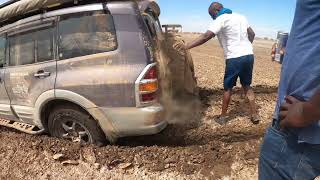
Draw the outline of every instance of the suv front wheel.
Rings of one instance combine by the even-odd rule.
[[[87,113],[81,109],[75,106],[70,105],[66,106],[60,106],[55,108],[50,114],[48,120],[48,129],[51,135],[55,137],[62,138],[70,139],[71,141],[76,142],[83,144],[93,144],[102,145],[106,143],[106,138],[103,132],[96,121]]]

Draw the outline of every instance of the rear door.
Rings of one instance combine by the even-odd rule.
[[[5,35],[1,35],[0,38],[0,118],[5,119],[12,120],[16,120],[16,116],[12,113],[10,106],[10,102],[5,86],[5,80],[4,82],[5,76],[5,70],[6,60],[5,62],[6,56],[6,37]]]
[[[11,106],[13,110],[17,115],[21,121],[34,125],[33,120],[34,106],[37,99],[41,94],[49,90],[53,90],[56,76],[55,46],[55,35],[56,33],[55,20],[51,19],[52,20],[45,20],[33,22],[15,29],[8,32],[8,46],[9,60],[8,67],[5,72],[5,85],[11,102]]]

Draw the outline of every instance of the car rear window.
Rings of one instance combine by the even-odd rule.
[[[111,51],[117,49],[116,33],[112,16],[103,12],[97,11],[99,12],[90,12],[73,14],[61,17],[59,24],[59,59],[65,59],[88,55],[93,54]]]

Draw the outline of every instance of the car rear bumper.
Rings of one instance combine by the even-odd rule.
[[[167,125],[167,123],[164,118],[164,110],[162,106],[158,104],[156,105],[140,108],[132,107],[126,108],[100,108],[107,118],[112,124],[117,137],[135,136],[146,135],[156,134],[162,131]]]

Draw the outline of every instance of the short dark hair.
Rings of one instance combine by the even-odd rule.
[[[213,2],[213,4],[212,2],[209,8],[209,12],[212,12],[214,10],[220,10],[224,7],[223,6],[221,3],[217,2]]]

